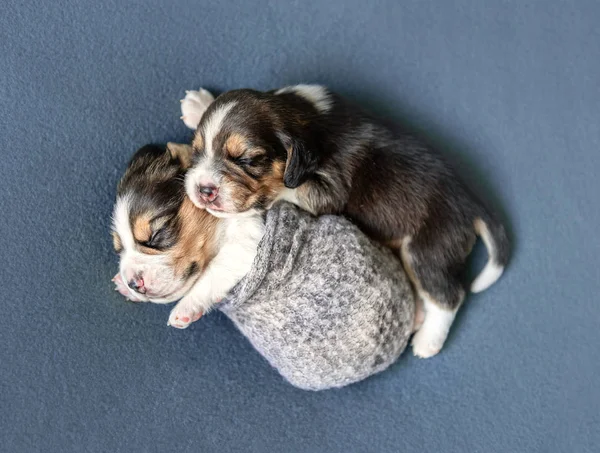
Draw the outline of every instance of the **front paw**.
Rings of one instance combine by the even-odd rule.
[[[180,329],[184,329],[188,327],[192,322],[199,320],[202,315],[202,311],[192,307],[178,303],[173,309],[170,314],[167,325]]]
[[[181,118],[187,127],[194,130],[196,129],[205,111],[214,100],[214,98],[211,93],[202,88],[198,91],[191,90],[186,92],[185,98],[181,100],[181,110],[182,114]]]

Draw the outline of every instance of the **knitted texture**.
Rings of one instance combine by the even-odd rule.
[[[412,290],[399,260],[392,252],[369,239],[347,220],[336,216],[315,217],[287,203],[280,203],[267,213],[265,231],[252,269],[234,289],[231,297],[219,307],[236,325],[262,355],[292,384],[303,389],[317,390],[343,386],[363,379],[386,368],[395,361],[406,347],[412,329],[414,314],[414,300]]]

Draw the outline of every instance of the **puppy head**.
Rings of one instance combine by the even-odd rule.
[[[114,208],[112,233],[115,249],[120,256],[120,268],[115,280],[118,289],[132,300],[163,303],[175,301],[188,292],[214,254],[214,240],[218,220],[201,210],[197,209],[185,195],[184,177],[191,160],[191,146],[170,144],[166,148],[152,145],[144,146],[135,154],[118,186],[116,203]]]
[[[307,136],[306,131],[310,122],[309,117],[316,113],[305,100],[293,103],[295,98],[287,99],[283,96],[250,90],[234,90],[219,96],[204,113],[196,131],[192,144],[194,152],[193,165],[186,177],[186,191],[191,200],[199,207],[207,210],[214,215],[220,217],[252,213],[269,207],[286,187],[293,188],[303,183],[316,169],[316,158],[310,154],[312,149],[301,137]]]

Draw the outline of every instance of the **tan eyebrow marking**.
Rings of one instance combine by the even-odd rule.
[[[192,143],[192,145],[194,148],[195,149],[202,149],[204,146],[204,141],[201,133],[199,132],[197,132],[194,136]]]
[[[133,223],[133,234],[136,241],[141,242],[147,242],[150,238],[152,233],[152,229],[150,224],[151,220],[151,216],[147,213],[136,218]]]
[[[232,133],[226,141],[225,146],[227,152],[231,157],[236,158],[242,156],[246,150],[247,140],[242,134]]]

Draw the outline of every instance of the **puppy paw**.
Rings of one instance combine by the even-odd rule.
[[[412,342],[413,354],[418,357],[423,358],[429,358],[439,353],[445,341],[445,336],[441,336],[431,332],[426,329],[420,329],[413,337]]]
[[[199,320],[202,315],[202,312],[185,305],[177,304],[173,309],[170,314],[169,319],[167,325],[173,327],[180,329],[184,329],[188,327],[192,322]]]
[[[115,285],[115,291],[117,291],[127,299],[133,302],[141,302],[142,300],[138,298],[131,292],[127,286],[123,281],[120,274],[118,274],[113,277],[112,281]]]
[[[194,130],[196,129],[205,111],[214,100],[214,98],[211,93],[206,90],[201,88],[199,91],[186,91],[186,95],[184,99],[181,100],[181,110],[182,114],[181,118],[187,127]]]

